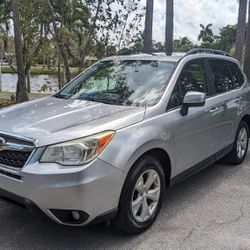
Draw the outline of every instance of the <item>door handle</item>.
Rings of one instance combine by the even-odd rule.
[[[218,111],[220,109],[218,107],[214,107],[210,109],[210,113],[214,113]]]

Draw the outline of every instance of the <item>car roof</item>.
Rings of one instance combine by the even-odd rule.
[[[102,60],[103,61],[121,60],[135,60],[152,61],[160,61],[175,62],[179,62],[180,60],[183,56],[167,56],[157,55],[141,54],[138,54],[134,55],[121,55],[109,57]]]
[[[239,62],[232,57],[226,52],[218,50],[210,49],[193,49],[189,51],[185,53],[175,52],[171,56],[167,56],[164,52],[148,52],[150,53],[136,52],[135,54],[131,53],[118,55],[105,58],[101,61],[122,60],[129,60],[158,61],[174,62],[179,63],[182,59],[187,58],[193,59],[202,58],[213,58],[227,60],[236,62]]]
[[[108,57],[101,60],[102,61],[116,61],[114,60],[123,61],[130,61],[128,60],[135,61],[160,61],[167,62],[178,63],[183,60],[182,59],[186,58],[191,60],[194,59],[204,58],[217,59],[225,60],[233,62],[237,64],[239,64],[239,63],[235,58],[227,56],[219,55],[208,54],[204,54],[200,53],[202,54],[189,55],[183,56],[177,55],[179,56],[162,56],[152,55],[144,54],[146,55],[140,54],[142,55],[136,54],[136,55],[116,56]]]

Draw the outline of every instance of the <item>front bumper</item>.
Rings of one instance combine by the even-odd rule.
[[[31,204],[38,208],[57,223],[67,225],[86,225],[93,221],[98,221],[100,215],[107,214],[107,212],[116,210],[118,206],[121,190],[127,175],[117,168],[97,158],[90,163],[80,167],[70,168],[66,168],[57,164],[48,164],[36,162],[31,163],[26,166],[18,173],[8,172],[0,167],[4,171],[0,171],[0,188],[4,191],[1,193],[10,193],[11,197],[19,197],[24,203],[24,205]],[[79,223],[73,223],[61,220],[53,211],[59,210],[68,211],[79,211],[87,215],[84,220],[79,221]],[[16,201],[16,198],[11,199]]]

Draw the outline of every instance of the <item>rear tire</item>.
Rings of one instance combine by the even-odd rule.
[[[249,130],[248,125],[245,121],[241,121],[239,127],[238,127],[234,143],[232,151],[224,158],[225,162],[229,164],[236,165],[241,164],[244,160],[246,156],[248,150],[249,134]]]
[[[146,155],[137,161],[128,174],[121,195],[119,205],[118,215],[113,222],[116,227],[121,230],[127,233],[131,234],[135,234],[140,233],[144,231],[150,227],[154,222],[161,208],[165,191],[165,178],[163,169],[160,162],[155,158],[149,155]]]

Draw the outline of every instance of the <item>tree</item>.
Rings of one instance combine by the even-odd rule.
[[[231,53],[234,48],[235,48],[236,38],[236,25],[227,25],[220,29],[219,34],[219,36],[215,36],[215,38],[214,42],[212,46],[213,48],[225,51]]]
[[[200,40],[204,43],[212,43],[214,39],[213,34],[213,32],[211,28],[212,26],[212,24],[211,23],[206,26],[205,26],[202,24],[200,24],[201,29],[200,33],[198,37],[198,41],[200,41]]]
[[[48,10],[48,8],[45,1],[39,0],[31,0],[33,1],[26,0],[22,0],[19,4],[20,22],[21,28],[21,32],[23,39],[23,49],[22,51],[24,59],[25,71],[25,75],[27,83],[27,89],[29,93],[31,91],[30,80],[30,75],[29,73],[32,65],[36,63],[40,52],[47,41],[48,31],[48,25],[49,21],[47,16],[43,13]]]
[[[114,54],[119,50],[125,47],[131,47],[137,42],[137,38],[140,32],[141,22],[143,15],[142,11],[139,7],[140,0],[117,0],[101,1],[87,0],[83,1],[79,0],[73,0],[69,1],[58,1],[58,8],[54,8],[57,18],[62,24],[63,28],[60,27],[60,33],[69,59],[73,59],[73,64],[78,66],[80,72],[85,66],[87,56],[101,57]]]
[[[241,64],[243,61],[244,48],[246,36],[246,20],[247,4],[247,0],[240,0],[239,3],[238,23],[237,26],[236,45],[235,57]]]
[[[28,94],[26,87],[25,74],[25,69],[23,53],[22,54],[23,46],[23,42],[21,32],[21,26],[20,21],[18,4],[18,0],[12,0],[13,20],[14,27],[15,43],[16,64],[17,64],[18,79],[16,91],[16,101],[19,102],[27,101],[29,99]]]
[[[182,37],[178,39],[175,39],[173,43],[174,51],[179,52],[186,52],[196,47],[191,40],[187,37]]]
[[[166,24],[165,41],[165,46],[166,54],[168,55],[172,55],[173,49],[173,21],[174,9],[174,5],[173,0],[166,0]]]
[[[147,52],[152,50],[152,37],[153,19],[153,11],[154,1],[152,0],[147,0],[146,7],[145,25],[144,38],[144,50]]]
[[[245,48],[245,52],[244,65],[244,69],[246,74],[249,80],[250,78],[250,2],[249,0],[248,15],[248,21],[247,32],[247,36]]]
[[[110,36],[112,45],[116,47],[117,47],[118,51],[125,47],[129,47],[133,46],[137,41],[138,43],[138,37],[142,36],[141,35],[141,22],[144,15],[143,11],[144,13],[145,8],[140,9],[139,4],[141,0],[124,0],[123,4],[120,4],[119,10],[115,12],[113,19],[112,17],[111,27],[112,27]],[[112,35],[114,32],[114,36]],[[114,39],[111,38],[114,37]]]
[[[65,45],[63,41],[62,37],[59,30],[57,26],[56,17],[53,5],[51,4],[51,0],[47,0],[48,5],[51,17],[52,17],[52,23],[57,44],[59,48],[62,59],[64,63],[65,71],[65,76],[68,83],[71,79],[71,75],[70,71],[68,58],[67,54],[65,50]]]
[[[1,37],[3,41],[4,46],[3,47],[5,53],[8,52],[8,37],[10,29],[11,11],[11,0],[0,0],[0,34],[2,34]]]

